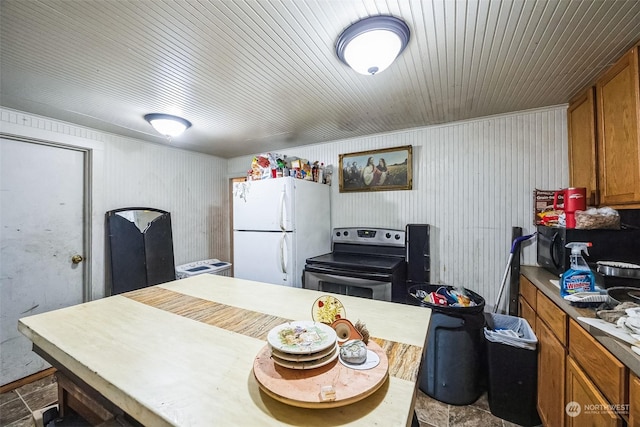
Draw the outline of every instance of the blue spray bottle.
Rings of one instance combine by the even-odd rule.
[[[595,276],[582,256],[583,250],[588,256],[588,248],[593,245],[589,242],[573,242],[566,244],[566,247],[571,249],[570,261],[571,267],[562,274],[560,291],[563,297],[567,295],[579,292],[593,292],[595,289]]]

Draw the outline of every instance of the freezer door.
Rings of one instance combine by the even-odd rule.
[[[234,230],[266,231],[294,231],[294,215],[293,211],[294,203],[294,178],[286,177],[287,178],[270,179],[234,183],[233,200],[233,224]]]
[[[301,287],[301,278],[296,279],[294,275],[295,268],[293,264],[295,249],[295,244],[291,232],[270,232],[234,231],[234,256],[233,261],[234,277],[242,279],[252,280],[280,285]]]

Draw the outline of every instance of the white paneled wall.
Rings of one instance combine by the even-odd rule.
[[[228,205],[226,171],[226,160],[211,156],[180,150],[119,137],[113,137],[105,147],[105,211],[125,207],[153,207],[171,212],[175,262],[179,264],[209,258],[228,259],[229,236],[228,229]]]
[[[460,285],[476,291],[485,297],[488,306],[494,304],[511,246],[511,226],[521,226],[525,235],[534,231],[532,192],[534,188],[545,189],[563,188],[568,182],[566,105],[558,106],[410,130],[283,150],[282,154],[333,164],[336,171],[331,193],[332,227],[359,226],[402,228],[408,223],[427,223],[433,226],[433,281],[453,285]],[[413,191],[338,193],[337,174],[339,154],[398,146],[413,145]],[[242,176],[250,166],[250,156],[228,160],[229,176]],[[522,263],[535,265],[535,244],[524,246]]]
[[[6,109],[0,109],[0,131],[22,136],[92,149],[93,167],[92,191],[93,195],[93,291],[94,299],[104,294],[104,219],[106,211],[123,207],[153,207],[171,212],[175,262],[179,264],[207,258],[229,259],[228,183],[226,176],[226,160],[212,156],[140,141]]]
[[[332,226],[360,226],[402,228],[408,223],[430,223],[433,227],[433,281],[462,286],[478,291],[491,306],[495,300],[511,244],[511,226],[522,226],[525,233],[532,232],[532,190],[562,188],[568,183],[566,105],[480,119],[283,150],[283,154],[321,161],[335,166],[334,183],[331,193]],[[227,160],[135,140],[0,108],[2,131],[18,128],[20,135],[100,148],[99,164],[94,164],[94,214],[99,224],[94,229],[94,240],[102,238],[104,211],[127,206],[147,206],[171,211],[176,264],[209,257],[229,258],[228,177],[245,175],[252,158],[246,157]],[[413,191],[338,193],[338,154],[403,145],[413,145]],[[523,263],[535,264],[535,245],[529,245],[524,251]],[[101,288],[102,283],[94,283],[94,291]],[[102,272],[102,264],[93,267]]]

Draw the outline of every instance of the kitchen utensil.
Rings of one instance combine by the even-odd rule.
[[[628,295],[636,301],[634,302],[639,302],[640,304],[640,291],[636,290],[634,291],[630,291],[629,290]]]
[[[575,211],[580,210],[586,210],[586,188],[582,187],[571,187],[554,192],[554,209],[558,210],[558,196],[563,193],[564,199],[563,209],[565,213],[565,224],[566,228],[575,228],[576,225],[575,220]]]
[[[597,271],[605,276],[624,277],[640,279],[640,265],[630,263],[610,261],[597,261]]]
[[[609,296],[603,293],[597,292],[578,292],[573,294],[567,295],[563,298],[569,302],[573,305],[583,308],[596,306],[596,307],[605,302],[609,299]]]
[[[607,293],[610,299],[613,303],[618,304],[625,302],[633,302],[635,303],[640,302],[636,298],[630,295],[630,292],[636,292],[640,289],[633,287],[613,287],[606,290]]]
[[[538,233],[534,232],[534,233],[529,235],[517,237],[512,243],[511,249],[506,266],[502,280],[499,292],[493,309],[493,313],[497,313],[499,305],[506,283],[514,253],[518,246],[522,242],[528,240]]]

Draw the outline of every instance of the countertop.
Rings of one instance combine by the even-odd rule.
[[[621,340],[612,337],[597,329],[578,320],[577,317],[583,317],[596,318],[595,309],[589,308],[577,308],[571,305],[560,296],[559,288],[552,284],[549,280],[558,280],[559,278],[541,267],[533,266],[521,266],[520,273],[526,277],[546,296],[589,332],[592,336],[625,365],[635,374],[640,376],[640,357],[631,350],[631,345]]]
[[[419,370],[426,339],[431,310],[425,308],[345,296],[340,297],[349,320],[365,322],[373,340],[384,349],[389,360],[389,378],[381,388],[365,399],[347,406],[333,409],[303,409],[281,403],[261,391],[252,372],[255,356],[266,346],[266,336],[270,329],[288,320],[311,320],[311,307],[323,293],[213,275],[204,274],[21,319],[18,327],[44,354],[144,425],[185,425],[338,426],[372,425],[403,426],[410,424],[416,395]]]

